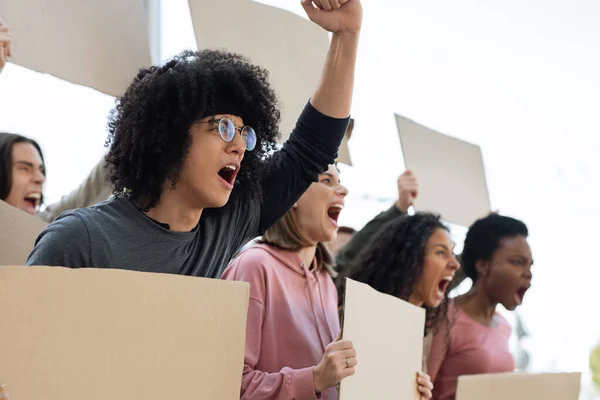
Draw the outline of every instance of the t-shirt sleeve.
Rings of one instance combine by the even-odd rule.
[[[64,213],[56,220],[46,227],[46,228],[37,238],[33,250],[29,255],[26,263],[29,267],[35,265],[46,266],[87,267],[91,265],[91,260],[90,253],[91,249],[89,233],[83,219],[75,212],[71,211]]]
[[[339,147],[347,129],[349,118],[339,119],[323,115],[308,102],[290,137],[284,144],[282,148],[269,159],[265,178],[262,183],[263,193],[259,229],[260,235],[284,215],[313,182],[317,182],[319,174],[326,171],[329,165],[334,163],[337,157]]]

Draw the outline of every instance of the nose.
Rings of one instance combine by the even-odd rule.
[[[227,153],[234,154],[242,155],[242,157],[246,150],[246,144],[242,137],[240,132],[238,131],[237,130],[232,141],[228,143],[227,144],[226,149]]]
[[[43,185],[45,181],[45,174],[38,170],[35,174],[34,177],[34,182],[37,184]]]
[[[340,184],[339,183],[337,190],[336,188],[336,193],[341,196],[344,197],[348,195],[348,190],[344,185]]]
[[[457,260],[456,256],[453,255],[449,263],[449,267],[453,270],[455,271],[459,269],[460,269],[461,266],[459,261]]]

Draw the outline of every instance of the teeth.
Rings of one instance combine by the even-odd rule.
[[[228,169],[234,171],[238,168],[234,165],[227,165],[223,168]]]
[[[451,276],[446,276],[442,278],[444,279],[442,280],[446,280],[449,281],[449,282],[453,280],[453,277]]]
[[[345,207],[344,206],[343,204],[334,204],[329,208],[337,208],[341,210]]]
[[[41,194],[39,193],[28,193],[25,198],[28,199],[37,199],[37,200],[41,199]]]

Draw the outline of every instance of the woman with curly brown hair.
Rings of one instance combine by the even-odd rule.
[[[413,215],[400,217],[383,226],[361,251],[356,258],[349,263],[337,279],[340,309],[343,319],[344,285],[346,277],[369,285],[377,291],[394,296],[426,309],[426,322],[423,333],[435,332],[446,316],[448,287],[460,265],[453,254],[453,244],[448,229],[441,221],[438,215],[427,213],[417,213]],[[423,398],[430,398],[432,387],[429,376],[422,373],[418,380]]]
[[[92,207],[65,213],[40,235],[27,265],[59,265],[73,267],[107,267],[218,278],[235,252],[246,242],[262,233],[286,213],[302,194],[334,161],[348,123],[353,87],[357,47],[362,18],[361,0],[333,1],[305,1],[303,5],[310,19],[333,34],[321,81],[300,117],[295,129],[281,150],[272,155],[278,133],[279,112],[276,96],[268,82],[268,72],[239,55],[218,51],[184,52],[162,66],[141,70],[123,96],[118,100],[109,122],[109,151],[107,158],[110,180],[114,187],[115,198]]]

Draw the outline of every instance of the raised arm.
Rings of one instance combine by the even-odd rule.
[[[336,259],[336,264],[339,273],[348,263],[355,259],[358,254],[370,241],[371,237],[381,229],[386,224],[394,219],[406,214],[408,209],[418,197],[418,182],[414,174],[409,169],[399,176],[397,181],[398,197],[395,203],[386,211],[379,214],[366,224],[360,231],[355,234],[345,247],[341,249]]]
[[[360,0],[315,0],[314,2],[303,0],[302,4],[311,20],[333,34],[320,81],[313,95],[299,119],[289,139],[284,145],[270,160],[267,174],[263,182],[263,202],[260,221],[259,235],[285,214],[310,185],[318,179],[318,175],[326,170],[337,159],[337,152],[348,125],[354,84],[354,77],[359,35],[362,21],[362,8]]]
[[[335,9],[327,9],[328,3],[338,3],[338,0],[328,1],[329,0],[314,1],[315,4],[323,2],[322,8],[316,7],[308,0],[302,0],[302,4],[308,16],[312,21],[328,31],[333,33],[321,80],[311,100],[311,104],[322,113],[328,116],[336,118],[346,118],[350,116],[359,35],[362,22],[362,7],[359,0],[341,0],[342,5]]]

